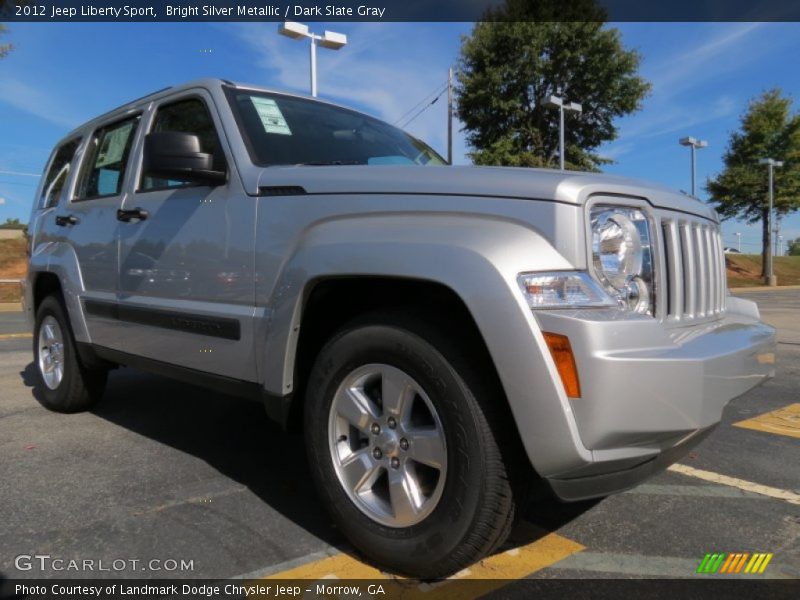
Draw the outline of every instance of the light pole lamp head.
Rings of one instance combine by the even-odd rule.
[[[759,164],[764,165],[773,166],[771,167],[779,168],[783,166],[783,161],[778,161],[771,158],[763,158],[759,160]]]
[[[693,137],[689,136],[690,137],[684,137],[679,139],[679,143],[684,146],[690,147],[694,147],[695,149],[704,148],[708,146],[708,141],[704,140],[699,140]]]
[[[339,50],[347,44],[347,35],[330,31],[325,31],[323,36],[319,41],[319,45],[328,49]]]
[[[582,105],[578,103],[574,102],[570,102],[570,103],[564,106],[564,109],[570,111],[578,113],[582,113]]]
[[[307,25],[292,21],[286,21],[279,25],[278,32],[280,34],[293,39],[298,40],[308,37],[310,37],[309,29]]]
[[[564,105],[563,100],[560,96],[552,95],[544,99],[543,106],[549,108],[559,108]]]

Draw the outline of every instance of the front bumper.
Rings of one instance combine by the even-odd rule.
[[[565,500],[575,500],[604,495],[629,488],[650,475],[678,460],[720,421],[724,407],[732,400],[774,375],[775,330],[759,320],[756,305],[739,299],[731,299],[728,312],[719,320],[681,327],[669,327],[651,318],[634,318],[616,311],[580,311],[539,313],[536,318],[542,330],[569,336],[581,381],[582,397],[568,400],[581,442],[592,458],[561,472],[545,474],[546,479],[558,497]]]

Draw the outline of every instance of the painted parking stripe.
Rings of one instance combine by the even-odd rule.
[[[552,565],[585,548],[580,544],[553,532],[531,543],[493,555],[441,582],[425,583],[408,582],[416,592],[422,593],[426,599],[440,600],[451,597],[455,590],[450,586],[455,582],[476,580],[470,587],[470,593],[481,595],[505,586],[509,580],[516,580]],[[314,561],[272,574],[264,579],[312,580],[343,579],[397,580],[394,576],[385,573],[347,554],[340,553],[332,556],[326,556]]]
[[[769,433],[783,435],[796,438],[800,438],[800,403],[796,403],[749,419],[734,423],[734,426]]]
[[[32,333],[11,333],[7,334],[0,334],[0,341],[4,340],[15,339],[28,339],[32,337]]]
[[[668,470],[707,481],[737,488],[742,490],[785,501],[791,504],[800,505],[800,494],[781,489],[763,485],[748,481],[708,471],[697,469],[681,464],[674,464],[669,467]]]
[[[718,498],[748,499],[759,500],[768,500],[768,498],[762,495],[723,485],[674,485],[650,484],[644,483],[624,492],[629,495],[643,495],[666,496]]]

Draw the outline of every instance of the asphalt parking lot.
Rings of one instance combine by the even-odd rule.
[[[355,556],[331,524],[312,489],[301,436],[285,434],[268,420],[258,405],[126,368],[112,372],[104,401],[91,413],[64,416],[45,411],[32,396],[31,340],[19,312],[0,315],[0,577],[192,577],[196,578],[263,577],[386,577]],[[800,306],[800,290],[746,293],[759,303],[764,318],[779,329],[777,377],[728,405],[721,425],[678,466],[628,492],[601,500],[567,505],[538,501],[527,507],[526,518],[505,549],[463,573],[459,577],[504,580],[527,577],[550,578],[726,577],[695,573],[706,553],[773,553],[762,578],[800,578]],[[19,555],[48,555],[66,560],[126,561],[123,568],[91,573],[53,569],[54,565],[18,560]],[[785,408],[754,423],[740,423]]]

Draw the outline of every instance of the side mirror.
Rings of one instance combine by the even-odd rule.
[[[145,176],[194,182],[213,186],[223,184],[227,179],[227,172],[213,170],[213,154],[201,152],[201,144],[198,136],[190,133],[168,131],[170,132],[156,132],[146,135],[144,143],[143,164],[143,171]]]

